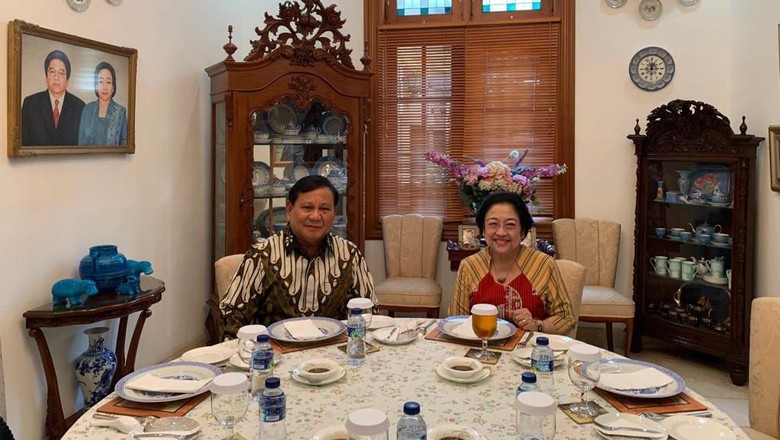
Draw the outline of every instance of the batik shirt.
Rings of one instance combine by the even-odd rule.
[[[237,270],[220,305],[223,336],[234,337],[241,326],[252,324],[268,325],[287,318],[310,316],[329,317],[335,319],[347,319],[346,305],[349,299],[360,297],[369,297],[376,303],[372,277],[363,256],[354,243],[329,233],[316,257],[307,257],[289,227],[263,242],[251,246]]]
[[[513,282],[529,283],[531,288],[516,286],[523,294],[529,291],[533,295],[537,295],[543,301],[544,307],[543,313],[533,314],[534,319],[543,319],[551,317],[558,334],[566,334],[572,329],[575,323],[573,315],[573,310],[561,275],[552,257],[544,253],[534,250],[522,245],[516,263],[521,270],[521,274]],[[473,296],[480,290],[495,284],[490,271],[491,256],[487,247],[478,252],[462,260],[457,273],[452,299],[449,308],[449,315],[469,315]],[[530,307],[532,314],[536,307]],[[481,291],[479,296],[484,296]]]

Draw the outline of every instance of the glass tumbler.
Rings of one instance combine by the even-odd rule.
[[[245,374],[232,372],[219,375],[214,378],[210,386],[211,396],[210,395],[211,411],[214,418],[227,432],[223,439],[233,439],[235,425],[243,418],[247,411],[250,398],[249,387],[249,383]]]
[[[371,324],[372,318],[372,311],[374,304],[371,299],[367,298],[354,298],[349,300],[346,307],[350,310],[354,308],[358,308],[362,309],[362,316],[365,321],[366,329],[369,329]]]
[[[238,340],[237,349],[237,353],[239,357],[245,364],[249,365],[251,361],[252,352],[256,343],[257,336],[261,334],[267,334],[267,328],[262,325],[247,325],[240,328],[237,333]]]
[[[345,427],[349,435],[349,440],[388,440],[389,419],[383,411],[372,408],[367,408],[354,411],[350,413],[345,423]]]
[[[556,427],[556,407],[555,400],[549,395],[544,393],[533,391],[528,391],[517,395],[516,400],[516,438],[523,440],[554,440]]]

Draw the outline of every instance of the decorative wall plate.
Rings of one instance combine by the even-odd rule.
[[[641,0],[639,7],[639,12],[642,17],[643,18],[648,21],[653,21],[657,19],[661,16],[663,8],[660,0]]]
[[[298,114],[294,108],[284,103],[280,103],[271,108],[268,117],[268,122],[271,127],[276,133],[280,134],[284,133],[285,129],[291,126],[298,126]],[[299,126],[297,130],[301,130]]]
[[[122,3],[123,0],[107,0],[107,4],[108,3],[112,5],[116,6]]]
[[[618,8],[624,6],[626,2],[626,0],[606,0],[607,5],[612,8]]]
[[[325,177],[329,176],[331,172],[335,171],[340,174],[343,174],[344,170],[344,165],[342,161],[338,158],[334,156],[328,156],[319,159],[316,163],[313,170],[315,174]]]
[[[646,47],[637,52],[632,58],[629,65],[629,74],[632,81],[635,85],[641,89],[649,91],[655,91],[664,88],[673,78],[675,71],[675,65],[672,56],[665,50],[659,47]]]
[[[679,0],[682,5],[685,6],[692,6],[699,3],[699,0]]]
[[[90,3],[91,0],[67,0],[68,5],[75,11],[79,12],[83,12],[89,7]]]
[[[252,182],[253,186],[257,186],[270,183],[271,172],[270,167],[267,163],[260,161],[255,161],[253,164],[253,177]]]
[[[333,114],[329,114],[322,119],[321,125],[321,132],[327,135],[333,136],[337,136],[343,133],[346,129],[347,123],[344,117],[339,115]]]

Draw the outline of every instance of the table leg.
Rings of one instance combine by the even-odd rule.
[[[47,403],[46,430],[48,438],[53,439],[60,439],[67,429],[61,403],[57,377],[50,352],[43,332],[38,328],[30,328],[29,335],[35,339],[44,369],[47,383]]]

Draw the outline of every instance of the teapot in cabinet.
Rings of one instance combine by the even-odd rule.
[[[716,232],[720,232],[723,228],[719,225],[713,225],[715,226],[709,225],[706,221],[699,225],[694,227],[692,223],[689,223],[689,225],[694,234],[706,234],[711,235]]]
[[[694,257],[690,257],[693,262],[696,263],[697,270],[696,274],[704,276],[710,273],[708,262],[703,256],[700,260],[698,260]]]

